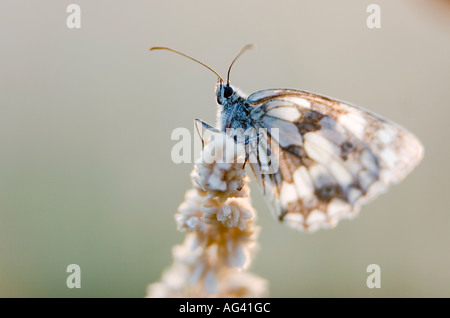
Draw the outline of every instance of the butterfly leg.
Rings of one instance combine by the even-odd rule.
[[[246,155],[245,160],[243,165],[243,169],[244,169],[246,164],[249,160],[250,155],[250,151],[254,151],[253,150],[254,148],[251,150],[250,149],[249,143],[256,141],[256,148],[258,152],[258,146],[260,138],[263,137],[263,134],[258,134],[258,135],[250,137],[246,136],[244,141],[241,142],[246,146]],[[238,142],[240,141],[235,141]]]
[[[196,129],[201,139],[202,143],[202,151],[204,147],[204,140],[201,128],[202,127],[207,130],[211,131],[215,133],[221,133],[220,130],[219,130],[212,126],[206,123],[199,119],[195,119],[195,123]]]

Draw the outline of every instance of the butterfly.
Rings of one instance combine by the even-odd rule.
[[[209,66],[185,54],[166,47],[154,47],[150,50],[163,49],[177,53],[197,62],[211,70],[219,78],[215,90],[219,109],[218,116],[218,129],[198,120],[202,126],[216,132],[225,132],[230,129],[257,130],[263,129],[268,133],[257,135],[253,140],[256,144],[257,151],[254,160],[249,160],[251,168],[269,203],[276,218],[287,225],[297,229],[309,231],[336,226],[340,219],[353,217],[357,215],[362,205],[386,191],[389,185],[397,183],[406,177],[421,160],[423,156],[423,147],[420,141],[411,133],[399,125],[367,110],[343,101],[306,91],[294,89],[267,89],[258,91],[248,96],[230,84],[229,77],[231,68],[238,57],[253,46],[248,44],[238,54],[229,66],[226,82]],[[278,168],[270,173],[264,172],[263,162],[269,162]]]

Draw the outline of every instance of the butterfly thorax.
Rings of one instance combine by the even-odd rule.
[[[223,104],[225,105],[219,105],[219,111],[218,118],[221,131],[226,131],[227,128],[236,129],[241,128],[245,130],[249,128],[253,127],[252,122],[249,116],[251,108],[246,102],[245,98],[239,98],[238,100],[228,103]]]

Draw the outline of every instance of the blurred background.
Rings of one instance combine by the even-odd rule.
[[[173,217],[187,190],[191,187],[189,175],[193,164],[175,164],[171,161],[172,131],[179,126],[194,130],[194,117],[214,124],[216,111],[214,89],[216,77],[204,68],[170,52],[148,52],[150,46],[170,46],[201,60],[223,74],[239,49],[247,43],[254,43],[258,49],[246,53],[236,64],[231,75],[232,83],[248,94],[260,89],[285,87],[305,89],[352,102],[400,123],[416,134],[425,145],[425,159],[405,181],[363,208],[358,218],[340,223],[335,229],[306,234],[285,227],[273,218],[256,185],[252,181],[252,197],[262,231],[259,238],[260,248],[250,270],[269,280],[271,297],[450,297],[449,131],[450,102],[448,96],[450,80],[450,5],[448,1],[378,0],[381,10],[381,29],[369,29],[366,25],[368,0],[249,1],[45,1],[5,0],[0,5],[0,297],[144,297],[147,284],[160,280],[161,271],[172,263],[171,247],[183,241],[185,235],[177,231]],[[66,7],[74,2],[81,6],[81,29],[68,29]],[[381,268],[381,289],[369,289],[366,285],[368,264],[379,264]],[[74,263],[81,266],[81,289],[68,289],[66,267]]]

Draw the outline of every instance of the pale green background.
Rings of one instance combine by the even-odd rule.
[[[366,8],[372,1],[351,0],[341,1],[73,1],[81,6],[82,29],[72,31],[66,27],[66,7],[71,1],[46,1],[2,0],[0,9],[0,297],[143,297],[148,283],[158,280],[163,269],[171,263],[171,247],[183,240],[184,234],[177,232],[173,216],[190,184],[191,164],[176,165],[171,160],[171,131],[177,127],[193,128],[194,117],[215,123],[214,76],[203,67],[168,52],[149,52],[148,48],[155,45],[171,46],[204,61],[223,75],[237,51],[247,43],[255,43],[258,49],[247,53],[237,63],[232,73],[232,83],[248,93],[264,88],[285,87],[306,89],[353,102],[400,123],[415,133],[425,144],[425,160],[406,180],[364,208],[356,220],[341,222],[336,229],[307,234],[288,229],[273,219],[257,187],[253,188],[252,196],[262,230],[259,238],[260,248],[251,269],[268,280],[272,297],[446,297],[450,296],[449,130],[450,38],[450,5],[442,1],[375,1],[381,6],[382,29],[371,30],[366,27]],[[66,266],[72,263],[80,264],[82,272],[82,289],[70,290],[66,287]],[[373,290],[366,287],[366,266],[373,263],[381,264],[381,289]]]

